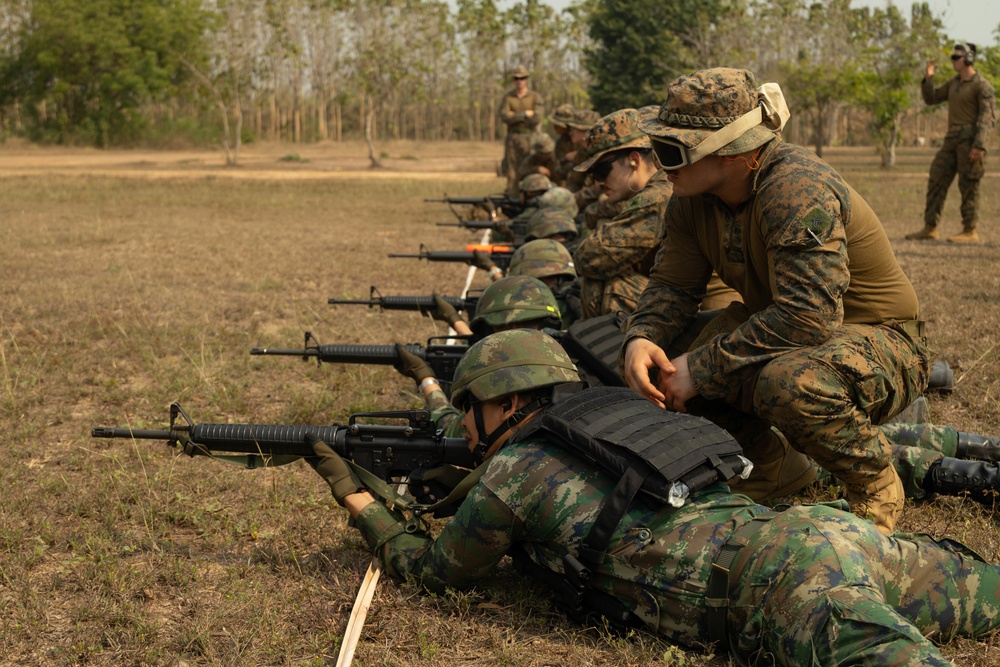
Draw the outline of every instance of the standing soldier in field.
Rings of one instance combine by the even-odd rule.
[[[648,284],[629,322],[623,349],[624,376],[629,385],[663,408],[698,411],[735,434],[734,426],[746,429],[742,443],[758,443],[754,429],[765,435],[776,429],[796,452],[810,457],[844,482],[851,509],[891,534],[904,505],[904,488],[892,464],[890,441],[879,427],[919,397],[930,378],[916,293],[895,258],[881,222],[863,198],[828,165],[808,150],[783,142],[778,135],[788,113],[776,84],[757,88],[752,72],[718,67],[674,80],[657,117],[640,122],[674,188],[665,219],[666,233]],[[686,353],[668,358],[666,351],[694,320],[713,270],[744,299],[725,309],[733,324]],[[759,452],[744,446],[747,457],[756,462],[780,446],[761,439]]]
[[[505,141],[504,170],[507,180],[506,194],[511,197],[517,197],[518,193],[517,169],[525,157],[529,155],[532,136],[544,118],[544,102],[540,94],[528,88],[529,72],[521,65],[514,70],[512,77],[514,88],[505,95],[500,105],[499,114],[501,121],[508,127]]]
[[[986,142],[992,131],[996,117],[995,94],[992,85],[975,70],[976,46],[970,43],[955,44],[951,59],[957,75],[935,89],[933,82],[936,66],[934,59],[927,64],[921,90],[925,104],[932,105],[948,101],[948,129],[941,147],[931,164],[927,191],[923,229],[905,236],[911,240],[931,240],[939,238],[938,226],[948,190],[957,172],[961,200],[962,232],[946,240],[957,243],[978,243],[977,223],[980,183],[985,171]]]

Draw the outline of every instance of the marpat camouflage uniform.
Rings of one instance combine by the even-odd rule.
[[[507,126],[504,160],[507,183],[506,194],[517,198],[518,190],[517,168],[529,154],[533,134],[544,119],[544,101],[538,92],[530,90],[520,99],[512,89],[504,96],[499,109],[500,120]],[[526,110],[535,112],[530,117],[525,114]]]
[[[742,296],[752,317],[729,335],[720,335],[688,355],[691,380],[701,397],[723,401],[778,428],[794,448],[806,454],[846,483],[852,508],[863,516],[873,512],[867,499],[891,498],[890,526],[902,508],[902,488],[891,464],[890,444],[878,427],[918,397],[928,381],[929,361],[919,333],[917,296],[895,259],[878,218],[863,199],[846,184],[834,170],[808,150],[773,139],[760,156],[750,199],[733,212],[713,195],[671,199],[666,218],[666,238],[647,286],[631,319],[625,341],[641,336],[666,349],[693,319],[713,270]]]
[[[925,224],[935,228],[939,223],[948,190],[957,172],[961,197],[961,214],[964,231],[975,230],[978,218],[979,186],[985,171],[985,154],[982,160],[973,163],[969,158],[971,148],[986,149],[986,144],[992,132],[997,113],[993,86],[977,71],[969,81],[962,81],[958,75],[935,89],[932,79],[924,78],[921,89],[925,104],[932,105],[948,101],[948,129],[942,145],[931,164],[926,197]]]
[[[602,226],[580,243],[574,255],[574,264],[581,277],[581,298],[584,317],[592,317],[620,310],[632,312],[648,280],[648,276],[664,234],[663,217],[673,188],[662,170],[652,176],[643,189],[625,202],[624,210],[610,222]]]

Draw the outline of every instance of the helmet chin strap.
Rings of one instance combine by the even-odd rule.
[[[540,398],[536,397],[518,409],[508,418],[489,434],[484,436],[485,426],[482,408],[482,402],[477,400],[472,403],[473,416],[479,441],[473,449],[473,457],[478,466],[494,454],[498,448],[498,441],[512,429],[517,426],[532,413],[551,402],[551,398]]]

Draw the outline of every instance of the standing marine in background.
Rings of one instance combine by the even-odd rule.
[[[934,60],[928,62],[922,82],[921,91],[925,104],[932,105],[948,101],[948,129],[942,145],[931,163],[927,190],[923,229],[905,236],[911,240],[933,240],[939,237],[938,225],[948,191],[957,173],[961,200],[962,232],[946,240],[957,243],[979,243],[977,226],[980,182],[985,172],[986,143],[992,132],[996,117],[995,92],[990,83],[975,70],[976,48],[973,43],[955,44],[951,59],[956,76],[935,88],[933,80],[937,65]]]
[[[506,94],[500,104],[499,113],[500,120],[507,126],[503,167],[507,180],[506,192],[509,197],[518,197],[518,185],[517,170],[522,161],[529,155],[533,135],[544,119],[544,101],[539,93],[529,90],[528,83],[530,75],[526,68],[519,66],[514,71],[512,77],[514,88]]]

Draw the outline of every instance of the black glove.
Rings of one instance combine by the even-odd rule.
[[[438,293],[434,293],[433,297],[435,304],[435,308],[431,313],[432,319],[444,322],[451,326],[461,319],[455,308],[441,297]]]
[[[416,355],[408,351],[402,344],[396,343],[395,346],[399,359],[394,366],[402,375],[412,378],[417,384],[429,377],[435,377],[433,370],[427,365],[425,361]]]
[[[444,499],[471,471],[464,468],[446,464],[430,469],[420,469],[410,472],[408,486],[409,493],[419,504],[429,505]],[[435,510],[434,515],[439,518],[453,515],[457,509],[458,503],[453,503]]]
[[[476,268],[486,271],[491,270],[495,265],[490,254],[480,250],[475,250],[473,254],[474,256],[472,263]]]
[[[345,461],[313,433],[308,433],[305,438],[307,444],[311,446],[316,457],[315,459],[307,459],[312,466],[327,483],[330,487],[333,496],[340,505],[344,506],[344,497],[364,490],[363,485]]]

